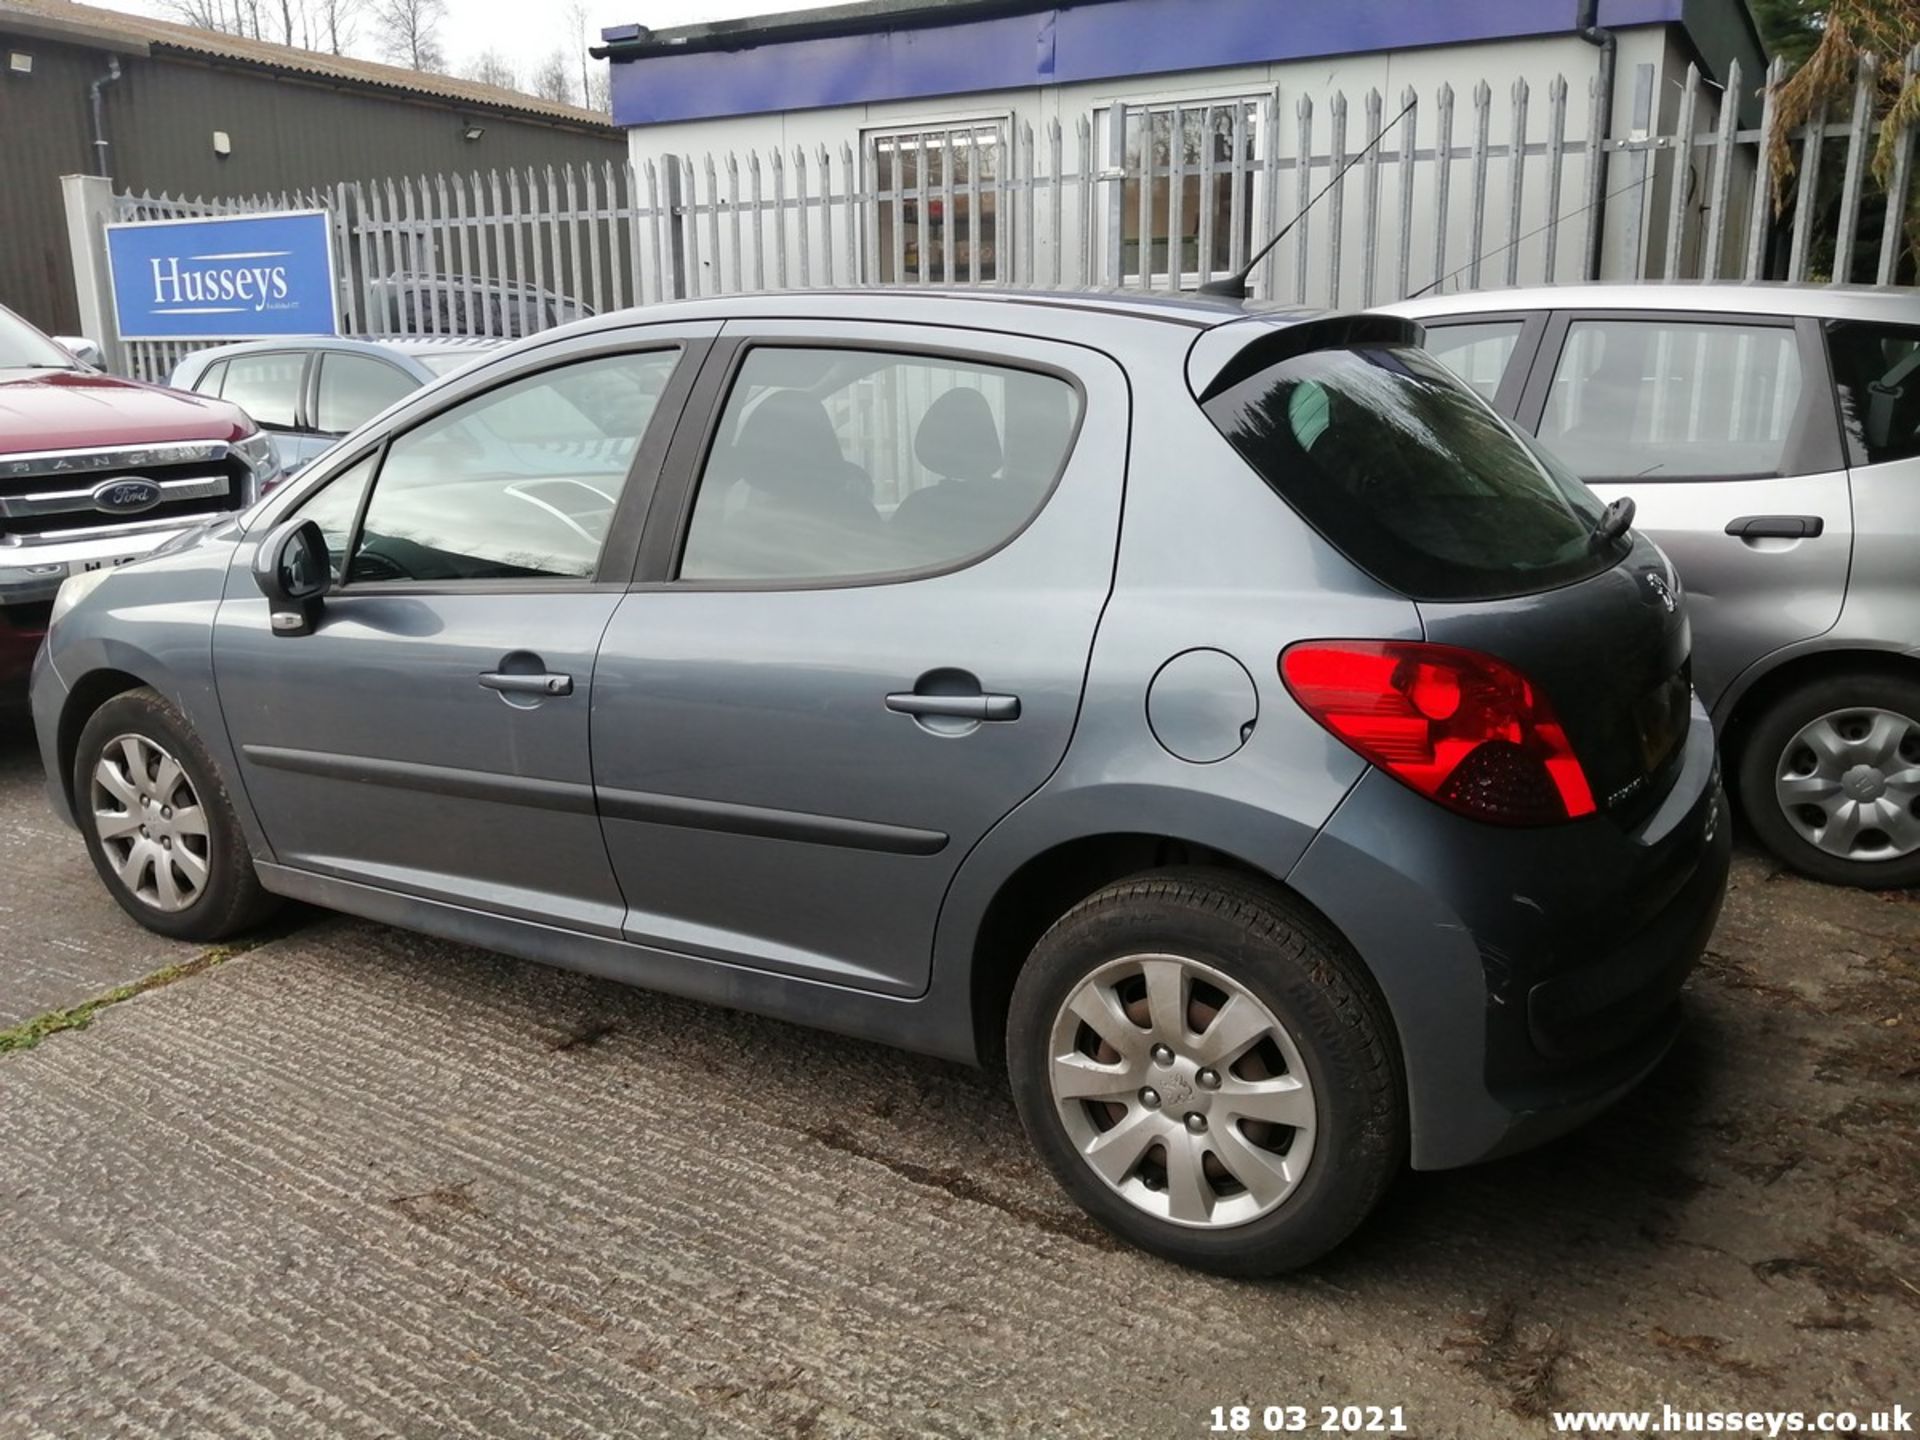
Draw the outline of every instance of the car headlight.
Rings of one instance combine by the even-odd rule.
[[[233,449],[253,471],[256,497],[266,495],[283,478],[284,468],[272,435],[264,430],[257,430],[233,444]]]
[[[103,568],[96,570],[70,574],[60,587],[53,603],[49,627],[58,623],[65,615],[97,589],[113,572],[111,568]]]

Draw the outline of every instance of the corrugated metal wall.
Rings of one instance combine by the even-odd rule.
[[[0,69],[0,302],[50,331],[71,332],[77,323],[59,176],[90,169],[87,85],[105,66],[105,57],[67,47],[0,36],[0,51],[19,50],[33,55],[33,73],[25,77]]]
[[[122,57],[123,77],[106,88],[107,130],[116,187],[192,196],[303,189],[336,182],[513,166],[625,162],[626,140],[610,128],[605,135],[357,88],[331,86],[175,59]],[[106,55],[63,44],[8,35],[0,27],[0,47],[34,55],[32,75],[0,74],[0,301],[48,330],[71,330],[76,322],[58,177],[91,169],[87,87],[106,67]],[[213,153],[214,131],[228,133],[233,153],[223,159]],[[462,138],[469,120],[484,128],[479,141]]]

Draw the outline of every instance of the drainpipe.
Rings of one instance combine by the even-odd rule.
[[[92,123],[92,144],[94,151],[94,174],[104,177],[110,176],[109,158],[109,143],[106,137],[102,93],[104,86],[121,78],[121,66],[117,55],[109,56],[107,71],[91,82],[89,88]]]
[[[1598,0],[1580,0],[1575,32],[1580,39],[1598,48],[1599,128],[1598,141],[1611,136],[1615,71],[1617,56],[1617,35],[1597,24]],[[1596,162],[1589,167],[1588,206],[1591,213],[1591,232],[1585,264],[1586,279],[1599,280],[1603,248],[1608,156],[1604,150],[1596,150],[1594,157]]]

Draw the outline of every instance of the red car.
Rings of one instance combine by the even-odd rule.
[[[137,558],[181,530],[248,506],[279,477],[279,464],[272,439],[233,404],[99,373],[12,312],[0,306],[0,700],[21,692],[62,583],[70,576]]]

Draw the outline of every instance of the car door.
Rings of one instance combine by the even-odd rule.
[[[1635,525],[1666,549],[1684,583],[1693,631],[1693,682],[1710,707],[1746,667],[1779,647],[1822,634],[1835,624],[1844,598],[1853,539],[1852,511],[1824,356],[1812,323],[1762,315],[1613,310],[1557,312],[1549,323],[1520,404],[1518,420],[1607,500],[1630,494],[1637,506]]]
[[[627,938],[684,953],[884,992],[918,994],[927,984],[935,919],[951,877],[976,840],[1045,781],[1067,750],[1097,619],[1111,587],[1130,411],[1123,371],[1107,356],[1064,344],[932,327],[732,321],[691,403],[648,526],[638,582],[609,625],[593,690],[594,772],[608,848],[628,903]]]
[[[587,734],[595,652],[631,576],[640,520],[709,326],[605,333],[539,349],[397,417],[392,428],[272,516],[316,520],[336,557],[337,580],[310,635],[277,635],[247,573],[253,547],[242,545],[213,636],[217,683],[244,784],[279,864],[348,880],[603,934],[618,934],[624,911],[594,809]]]

